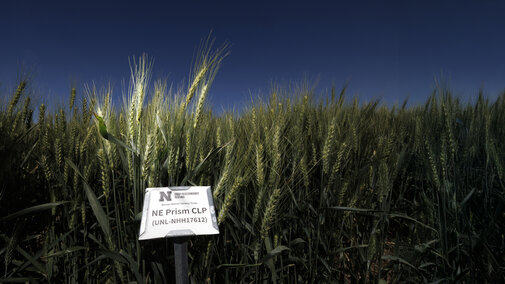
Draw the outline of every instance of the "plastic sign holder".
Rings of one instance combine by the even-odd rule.
[[[147,188],[145,196],[139,235],[139,240],[145,240],[159,238],[174,238],[174,252],[177,283],[188,283],[187,237],[198,235],[210,235],[219,234],[215,209],[210,186],[179,186],[172,187]]]

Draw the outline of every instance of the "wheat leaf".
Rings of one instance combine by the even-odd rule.
[[[69,203],[69,201],[60,201],[62,202],[47,203],[38,205],[23,209],[7,216],[0,218],[0,222],[10,220],[20,216],[35,212],[47,210],[60,205],[67,203]]]
[[[111,240],[110,239],[112,235],[111,230],[107,216],[104,211],[98,199],[90,187],[77,167],[73,162],[66,158],[67,164],[71,166],[79,175],[82,179],[83,184],[85,191],[86,196],[88,200],[94,214],[107,240]]]

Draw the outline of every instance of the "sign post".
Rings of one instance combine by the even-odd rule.
[[[219,230],[210,186],[188,186],[184,187],[171,187],[149,188],[146,189],[139,236],[139,240],[145,240],[157,238],[174,238],[174,252],[176,276],[176,283],[184,284],[188,282],[188,271],[187,240],[189,236],[219,234]]]
[[[174,239],[174,247],[175,269],[176,283],[183,284],[188,284],[188,266],[187,243],[187,239],[184,237],[178,237]]]

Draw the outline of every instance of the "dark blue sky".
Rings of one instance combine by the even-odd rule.
[[[357,94],[362,101],[381,97],[385,103],[401,102],[409,96],[411,103],[423,103],[433,88],[435,77],[442,73],[455,93],[465,99],[475,96],[479,88],[483,86],[487,95],[494,99],[505,87],[505,1],[302,1],[197,1],[176,1],[41,1],[5,0],[0,2],[0,88],[4,93],[15,84],[16,75],[21,70],[30,71],[33,77],[32,88],[48,101],[60,101],[68,96],[70,85],[74,83],[82,93],[82,84],[94,81],[100,85],[112,81],[116,96],[121,96],[121,80],[129,77],[128,57],[138,56],[144,52],[155,58],[154,77],[166,77],[176,85],[188,76],[193,56],[200,41],[212,30],[217,43],[227,42],[231,44],[231,54],[224,62],[215,80],[209,98],[214,108],[240,109],[250,102],[251,95],[267,94],[272,81],[286,86],[289,82],[301,82],[304,78],[319,79],[319,89],[331,88],[333,83],[339,89],[349,80],[349,96]]]

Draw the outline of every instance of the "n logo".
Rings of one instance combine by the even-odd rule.
[[[171,201],[171,196],[172,192],[170,191],[165,192],[161,191],[160,192],[160,197],[159,201],[161,202],[166,201]]]

